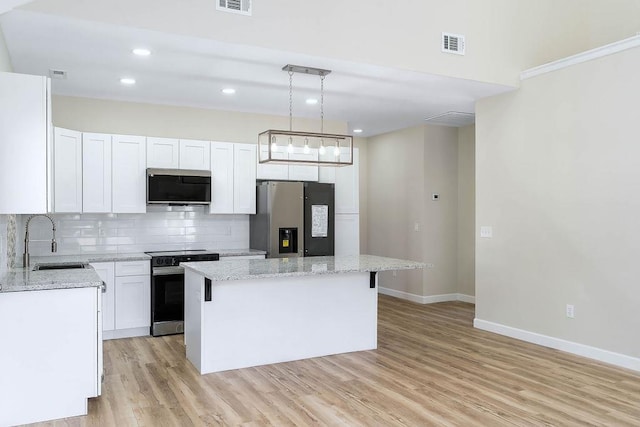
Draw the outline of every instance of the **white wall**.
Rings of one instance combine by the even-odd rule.
[[[134,2],[127,0],[40,0],[27,5],[27,9],[89,20],[212,39],[228,42],[303,53],[319,57],[333,58],[510,85],[514,85],[521,70],[570,55],[594,46],[590,44],[604,37],[628,38],[627,31],[637,24],[637,10],[630,0],[603,1],[599,0],[483,0],[454,0],[446,2],[431,0],[402,0],[391,2],[364,0],[344,2],[272,0],[268,2],[254,2],[252,17],[215,11],[215,0],[191,0],[186,7],[182,0],[142,0]],[[467,52],[465,57],[441,53],[440,38],[443,31],[467,35]],[[623,19],[626,25],[618,25]]]
[[[458,287],[458,156],[458,132],[456,128],[433,126],[420,126],[369,138],[367,142],[369,176],[368,185],[368,252],[377,255],[409,259],[434,265],[423,270],[380,274],[380,287],[404,293],[404,297],[425,302],[427,297],[458,294]],[[440,196],[437,201],[432,200],[433,192]]]
[[[113,133],[165,137],[211,140],[233,142],[256,143],[258,133],[270,129],[288,129],[288,117],[174,106],[103,100],[77,97],[54,96],[52,100],[52,112],[54,126],[89,132]],[[319,132],[320,126],[319,120],[297,118],[293,117],[293,129]],[[344,134],[347,130],[346,122],[324,121],[324,131]]]
[[[523,81],[519,91],[478,102],[476,127],[477,225],[493,225],[493,239],[476,239],[476,317],[481,320],[640,359],[640,343],[636,331],[640,330],[638,279],[640,275],[640,181],[638,131],[640,80],[640,47]],[[565,317],[566,303],[575,305],[575,319]]]
[[[458,293],[470,296],[475,296],[475,125],[459,128],[458,135],[458,210],[457,214],[458,228],[457,266],[458,270]]]

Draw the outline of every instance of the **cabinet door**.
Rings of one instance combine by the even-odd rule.
[[[115,278],[115,329],[124,329],[150,326],[150,277],[147,275],[143,276],[127,276]]]
[[[112,201],[114,213],[146,213],[146,160],[145,137],[137,136],[114,135],[112,138]]]
[[[359,242],[359,214],[335,214],[335,255],[359,255],[360,251]]]
[[[179,145],[179,150],[180,154],[179,159],[179,168],[183,169],[200,170],[210,170],[210,141],[186,140],[180,140]]]
[[[234,144],[234,212],[241,214],[256,214],[256,149],[255,145],[249,144]]]
[[[289,180],[289,167],[285,164],[262,164],[258,162],[256,172],[256,178],[263,180]],[[277,152],[272,152],[272,158],[286,160],[289,158],[285,147],[279,147]],[[263,146],[259,148],[262,154],[262,157],[266,157],[268,148]],[[255,146],[253,150],[256,150]]]
[[[105,291],[102,295],[102,323],[103,331],[110,331],[115,329],[115,283],[114,262],[105,262],[103,263],[92,263],[90,264],[104,283],[105,287]]]
[[[212,193],[211,198],[210,213],[215,214],[229,214],[234,213],[234,144],[225,142],[211,142],[211,149]]]
[[[53,149],[54,155],[54,194],[53,211],[57,213],[82,213],[82,142],[81,133],[76,131],[60,128],[54,128],[54,145]]]
[[[317,182],[319,175],[318,166],[306,165],[301,165],[289,164],[289,180],[298,181],[308,181]],[[303,148],[295,147],[293,153],[289,153],[289,160],[295,160],[318,161],[318,149],[311,149],[309,153],[304,153]]]
[[[354,148],[353,153],[353,165],[349,166],[341,166],[335,168],[335,210],[336,214],[350,214],[359,213],[359,156],[358,149]]]
[[[47,77],[0,72],[0,214],[19,213],[46,213],[48,209],[48,148],[50,125],[48,87]]]
[[[179,167],[179,140],[177,139],[147,137],[147,167],[152,168],[170,168],[174,169]]]
[[[83,158],[82,183],[83,194],[82,199],[83,207],[82,211],[86,213],[106,213],[111,212],[112,208],[112,177],[111,179],[112,166],[111,135],[106,134],[84,133],[82,136],[82,154]]]

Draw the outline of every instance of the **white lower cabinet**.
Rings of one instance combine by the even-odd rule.
[[[107,262],[91,264],[106,285],[106,290],[103,294],[102,317],[104,339],[122,338],[137,336],[144,336],[149,334],[150,320],[150,261],[123,261],[121,262]]]
[[[25,424],[87,414],[87,398],[99,396],[102,360],[100,321],[101,290],[96,287],[1,293],[0,302],[0,340],[4,347],[0,353],[0,426]]]
[[[335,246],[334,251],[336,256],[349,255],[360,255],[360,247],[359,243],[360,239],[359,230],[359,214],[335,214]]]
[[[102,328],[104,332],[115,330],[115,274],[114,262],[103,262],[101,263],[92,263],[91,265],[104,283],[104,291],[102,295]]]
[[[115,277],[115,284],[116,291],[115,300],[115,325],[116,329],[124,329],[144,327],[150,327],[150,280],[148,276],[127,276],[123,277]]]

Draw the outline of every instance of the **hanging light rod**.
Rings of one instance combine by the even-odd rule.
[[[353,164],[353,137],[349,135],[344,135],[324,133],[324,80],[331,70],[287,64],[281,69],[289,74],[289,130],[268,130],[258,135],[258,163],[295,164],[303,164],[317,166],[347,166]],[[320,132],[293,131],[293,73],[300,73],[319,76],[320,80]]]
[[[325,76],[331,73],[331,70],[322,69],[310,67],[287,64],[281,69],[284,71],[296,73],[310,74],[311,75]]]

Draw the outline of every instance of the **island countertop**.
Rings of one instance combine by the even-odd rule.
[[[397,270],[420,269],[425,267],[425,263],[368,255],[351,255],[349,256],[333,256],[259,259],[239,260],[227,260],[204,262],[195,262],[181,263],[180,265],[201,275],[213,281],[227,281],[281,277],[288,277],[348,273],[375,272]]]

